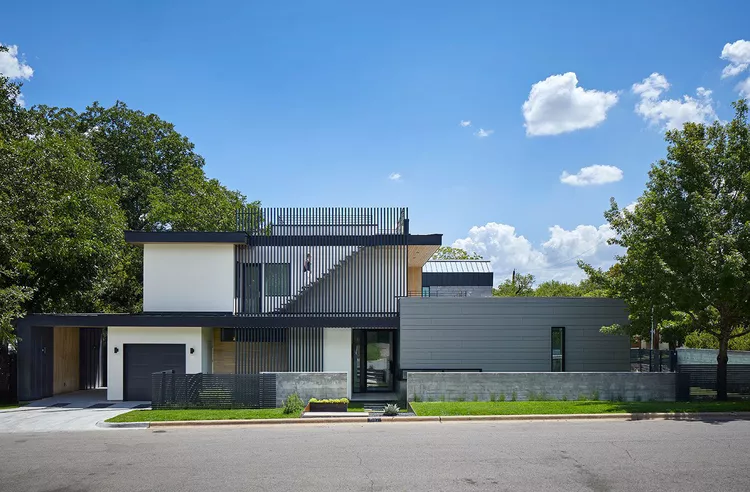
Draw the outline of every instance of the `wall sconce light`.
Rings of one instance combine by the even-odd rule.
[[[191,355],[194,354],[195,350],[192,346],[190,349],[190,353]]]
[[[119,348],[118,347],[114,347],[114,352],[115,354],[119,352]]]

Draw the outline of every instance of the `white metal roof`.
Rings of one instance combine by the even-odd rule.
[[[422,269],[423,273],[492,273],[491,264],[489,260],[431,260],[426,263]]]

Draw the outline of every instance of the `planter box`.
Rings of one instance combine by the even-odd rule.
[[[309,412],[347,412],[348,408],[348,403],[325,403],[309,402]]]

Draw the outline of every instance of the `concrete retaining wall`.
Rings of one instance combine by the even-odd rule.
[[[296,392],[305,404],[311,398],[346,398],[348,393],[347,388],[347,372],[280,372],[276,374],[276,403],[277,407],[281,407],[285,399],[290,395]]]
[[[512,400],[515,393],[515,400],[569,399],[574,401],[580,398],[606,400],[641,401],[676,401],[677,373],[633,373],[621,372],[599,373],[586,372],[536,373],[444,373],[410,372],[407,378],[407,397],[409,401],[485,401],[500,400],[504,397],[506,401]]]

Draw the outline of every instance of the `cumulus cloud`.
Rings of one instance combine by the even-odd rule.
[[[582,168],[575,174],[570,174],[565,170],[560,177],[561,183],[576,186],[587,186],[598,185],[616,182],[622,180],[623,176],[623,172],[619,167],[608,165],[594,165]]]
[[[393,181],[399,181],[401,178],[402,177],[400,173],[394,173],[396,172],[392,173],[391,173],[388,178]]]
[[[478,137],[481,138],[485,138],[493,134],[495,130],[488,129],[490,130],[485,130],[481,128],[474,134]]]
[[[675,99],[661,99],[662,94],[668,90],[671,86],[664,75],[654,72],[639,83],[633,84],[632,89],[633,93],[639,96],[640,100],[635,108],[635,112],[650,124],[660,126],[668,130],[681,128],[686,122],[709,123],[716,118],[711,96],[712,92],[702,87],[697,88],[695,97],[685,95],[681,100]]]
[[[607,223],[598,227],[591,225],[580,225],[569,231],[557,225],[548,228],[549,238],[539,245],[535,245],[521,234],[520,236],[512,225],[491,222],[481,226],[473,226],[466,237],[455,241],[452,246],[471,251],[475,251],[491,262],[497,285],[510,276],[515,268],[517,272],[533,274],[538,281],[555,280],[570,282],[580,281],[586,275],[577,267],[576,260],[581,259],[599,268],[607,268],[613,264],[615,255],[621,253],[621,247],[608,245],[606,241],[616,235]]]
[[[461,120],[459,124],[462,127],[470,127],[471,125],[471,121],[469,120]]]
[[[740,94],[743,98],[750,98],[750,77],[748,77],[748,78],[741,82],[737,85],[736,89]]]
[[[723,69],[721,77],[724,78],[735,76],[746,70],[750,65],[750,41],[742,40],[738,40],[733,43],[726,43],[722,50],[720,58],[730,63]]]
[[[587,90],[578,86],[578,80],[576,74],[572,72],[558,75],[553,75],[532,85],[529,96],[522,106],[525,122],[526,134],[530,136],[555,135],[582,129],[591,128],[600,124],[606,119],[607,111],[617,103],[618,95],[613,92],[605,92],[591,89]]]
[[[18,79],[29,80],[33,75],[33,70],[34,69],[18,58],[18,46],[14,45],[4,45],[9,51],[0,51],[0,74],[12,80]]]

